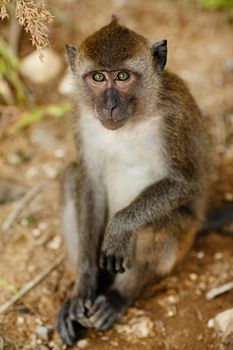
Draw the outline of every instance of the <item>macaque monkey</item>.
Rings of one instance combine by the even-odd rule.
[[[68,59],[74,76],[74,95],[77,105],[73,121],[73,127],[77,151],[77,161],[66,168],[63,184],[63,230],[69,258],[76,271],[76,280],[74,288],[69,296],[60,307],[57,318],[57,329],[64,342],[70,346],[75,342],[77,336],[75,328],[77,323],[85,327],[103,330],[110,328],[140,295],[145,287],[170,272],[174,267],[188,252],[205,216],[211,167],[210,146],[207,128],[207,123],[182,79],[164,70],[167,56],[167,41],[163,40],[152,45],[142,36],[119,24],[117,19],[114,15],[110,23],[84,40],[78,48],[66,45]],[[114,276],[111,284],[104,290],[99,282],[104,273]]]

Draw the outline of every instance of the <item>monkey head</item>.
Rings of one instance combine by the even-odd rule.
[[[166,63],[167,51],[167,44],[166,40],[161,41],[152,45],[142,36],[118,24],[118,19],[114,15],[111,22],[84,40],[78,49],[70,45],[66,45],[67,54],[70,65],[75,78],[77,97],[78,105],[91,109],[95,117],[101,122],[104,127],[113,130],[120,128],[132,117],[143,114],[143,106],[152,99],[156,100],[156,92],[158,91],[160,76]],[[155,96],[151,95],[151,88],[153,85]]]

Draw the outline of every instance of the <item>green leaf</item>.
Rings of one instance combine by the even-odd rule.
[[[41,120],[45,117],[48,116],[54,118],[61,118],[63,115],[71,110],[71,105],[66,103],[61,104],[39,107],[35,107],[31,110],[29,111],[25,111],[22,115],[9,130],[10,133],[13,133],[20,129],[27,127]]]
[[[61,118],[63,115],[71,110],[71,105],[67,103],[63,103],[65,104],[52,105],[48,106],[45,110],[46,113],[50,116],[54,118]]]

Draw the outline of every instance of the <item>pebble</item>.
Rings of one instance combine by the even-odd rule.
[[[217,252],[216,254],[215,252],[214,259],[215,260],[219,260],[223,259],[223,253],[219,252]]]
[[[36,348],[39,350],[49,350],[49,347],[48,347],[44,345],[40,345],[40,346]]]
[[[60,248],[61,244],[62,241],[61,236],[56,235],[48,244],[47,247],[50,249],[54,250],[58,250]]]
[[[58,168],[47,163],[42,166],[42,169],[46,176],[50,179],[56,179],[58,175],[59,171]]]
[[[88,345],[88,340],[86,339],[81,339],[83,340],[79,340],[77,343],[77,346],[82,349],[86,348]]]
[[[46,230],[48,226],[48,224],[44,222],[40,222],[38,225],[38,229],[42,231]]]
[[[213,328],[214,326],[214,320],[213,319],[209,319],[207,323],[207,327],[209,328]]]
[[[108,341],[109,339],[109,337],[107,336],[102,336],[100,339],[103,341]]]
[[[169,309],[166,315],[166,317],[173,317],[177,314],[177,310],[175,306],[174,306],[170,308],[170,311]]]
[[[25,320],[23,317],[19,316],[18,318],[17,316],[17,323],[20,325],[24,324]]]
[[[168,298],[167,297],[169,303],[172,304],[176,304],[179,300],[179,296],[177,295],[169,295]]]
[[[53,328],[52,327],[39,325],[39,326],[36,327],[36,331],[35,331],[37,335],[38,335],[43,339],[47,341],[49,340],[53,332]]]
[[[233,201],[233,193],[228,192],[224,194],[224,196],[225,200],[230,202]]]
[[[189,279],[192,281],[196,281],[198,277],[199,276],[195,273],[190,273],[189,275]]]
[[[205,255],[206,254],[202,251],[199,251],[199,253],[198,251],[196,255],[198,259],[203,259]]]
[[[55,158],[63,159],[65,157],[65,153],[66,153],[64,148],[59,148],[55,149],[55,150],[53,154]]]
[[[41,230],[38,228],[34,228],[32,231],[32,236],[36,238],[40,236],[41,234]]]
[[[118,347],[119,345],[119,343],[117,341],[113,340],[110,342],[112,346]]]
[[[26,174],[25,174],[28,179],[34,178],[37,174],[38,176],[38,169],[35,167],[30,167],[26,172]]]
[[[36,84],[44,84],[48,83],[58,76],[61,70],[63,65],[61,57],[57,53],[50,49],[44,49],[43,52],[44,56],[43,61],[39,59],[37,50],[31,53],[22,59],[21,64],[20,70],[21,74],[32,82]]]
[[[233,332],[233,308],[229,309],[228,309],[218,314],[214,317],[214,326],[216,330],[224,333],[229,330],[230,323],[232,325],[231,329]]]
[[[147,316],[138,316],[140,317],[135,317],[130,319],[128,323],[129,324],[120,324],[116,325],[116,329],[118,333],[126,336],[129,341],[135,340],[135,338],[145,338],[149,336],[152,332],[154,325],[151,319]]]

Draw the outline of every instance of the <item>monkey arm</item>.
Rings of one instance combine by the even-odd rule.
[[[170,215],[172,211],[191,201],[193,197],[197,194],[198,188],[198,184],[194,181],[183,178],[178,179],[166,178],[148,187],[127,207],[116,214],[115,218],[122,221],[122,224],[127,232],[133,232],[142,227],[148,224],[162,221],[164,219]]]
[[[193,180],[188,181],[187,179],[183,178],[176,179],[170,178],[166,178],[148,187],[128,206],[117,213],[113,218],[107,228],[105,238],[101,250],[100,267],[106,269],[113,273],[120,272],[124,272],[127,267],[129,267],[132,255],[132,239],[137,230],[151,223],[162,223],[162,221],[170,216],[171,212],[190,202],[197,193],[198,187],[197,183]]]

